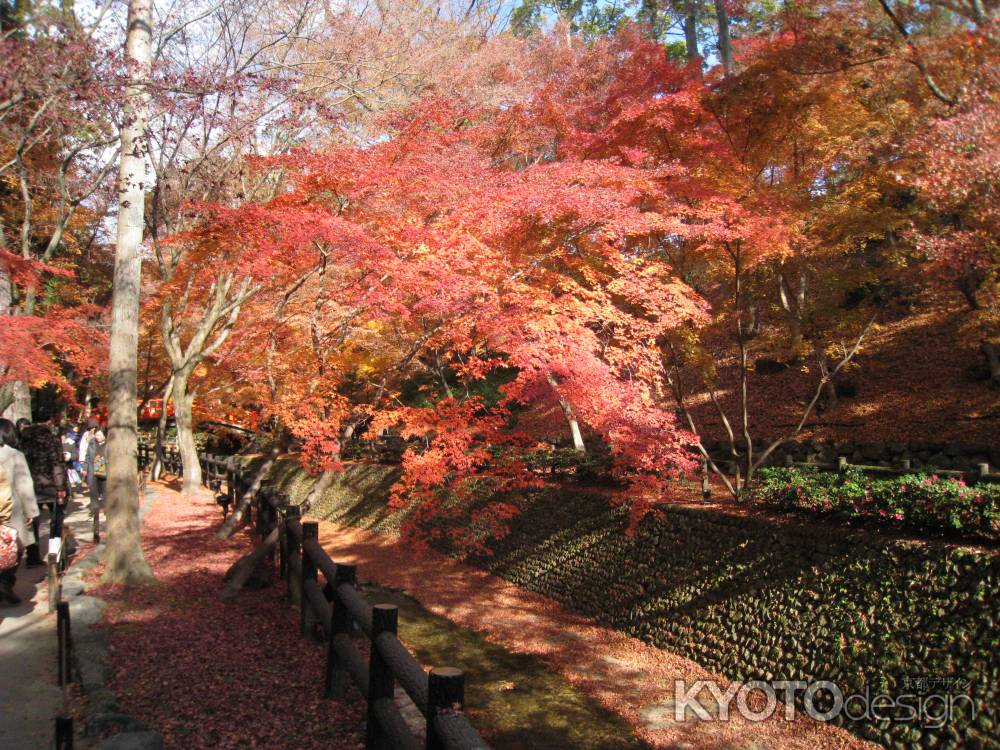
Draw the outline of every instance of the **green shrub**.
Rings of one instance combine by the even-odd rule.
[[[869,478],[860,469],[850,468],[841,475],[811,469],[774,467],[761,469],[751,489],[751,497],[756,503],[780,510],[800,510],[848,519],[871,520],[886,524],[929,532],[961,531],[989,538],[1000,538],[1000,486],[989,484],[968,484],[962,479],[933,475],[911,474],[889,479]]]

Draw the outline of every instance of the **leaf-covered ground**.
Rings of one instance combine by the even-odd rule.
[[[865,443],[995,443],[1000,437],[1000,396],[982,377],[986,362],[978,350],[979,340],[968,330],[970,315],[956,295],[923,301],[923,310],[875,327],[851,367],[838,377],[838,382],[851,384],[858,390],[854,396],[842,397],[835,408],[810,417],[801,437]],[[800,419],[804,405],[815,390],[818,375],[813,362],[804,363],[774,375],[751,374],[750,393],[751,431],[756,435],[774,437],[788,433]],[[737,415],[737,375],[732,358],[719,360],[721,387],[717,395],[732,421]],[[696,420],[708,436],[721,440],[725,434],[707,393],[697,393],[690,400]]]
[[[321,647],[300,638],[297,612],[285,601],[283,586],[244,591],[234,602],[224,603],[217,596],[226,569],[250,547],[244,532],[222,542],[213,536],[222,518],[217,506],[207,496],[185,497],[156,485],[156,498],[143,526],[143,547],[158,580],[154,585],[126,590],[106,586],[98,592],[109,604],[102,627],[109,629],[112,669],[111,685],[126,712],[162,732],[169,748],[225,750],[231,748],[355,749],[363,745],[364,703],[355,690],[343,701],[324,700],[321,695],[325,657]]]

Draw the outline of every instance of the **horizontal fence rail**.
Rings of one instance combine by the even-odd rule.
[[[182,471],[183,465],[180,453],[176,446],[163,446],[161,449],[161,455],[162,467],[172,474],[179,476]],[[139,442],[137,449],[137,454],[138,464],[140,469],[146,469],[152,466],[156,458],[156,447],[144,442]]]
[[[461,670],[448,667],[425,670],[397,637],[398,608],[391,604],[370,605],[357,589],[357,566],[333,561],[320,544],[318,523],[301,520],[299,507],[291,505],[286,494],[276,492],[268,481],[263,481],[256,492],[245,519],[262,543],[276,533],[277,540],[266,560],[277,565],[290,601],[298,606],[301,636],[325,642],[327,651],[323,690],[324,698],[341,697],[352,683],[367,700],[366,750],[489,750],[464,712],[464,675]],[[204,454],[200,456],[206,484],[220,493],[217,498],[225,513],[250,487],[252,480],[235,461]],[[395,688],[398,683],[425,719],[423,731],[418,734],[404,719],[395,700]],[[371,643],[367,660],[354,641],[359,631]],[[226,479],[226,491],[221,493],[221,478]]]

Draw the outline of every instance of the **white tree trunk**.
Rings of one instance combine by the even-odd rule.
[[[111,583],[138,583],[152,579],[152,572],[145,560],[140,542],[139,501],[137,486],[137,418],[136,414],[139,316],[145,185],[148,153],[147,129],[149,113],[148,83],[151,73],[152,0],[129,0],[126,46],[128,81],[125,96],[121,134],[121,152],[117,191],[119,203],[114,271],[109,365],[110,375],[106,517],[108,522],[106,566],[103,581]]]
[[[0,417],[6,418],[14,422],[21,418],[31,419],[30,389],[24,382],[12,381],[0,386]],[[7,315],[13,302],[13,291],[10,277],[0,270],[0,314]],[[6,245],[0,225],[0,249]],[[5,363],[0,363],[1,367]]]
[[[574,448],[576,452],[582,453],[587,452],[579,423],[571,404],[560,392],[559,385],[554,377],[550,373],[547,377],[548,382],[556,392],[559,400],[560,407],[562,408],[570,430]]]
[[[193,396],[188,389],[188,376],[175,374],[173,378],[173,392],[172,396],[177,434],[177,443],[183,466],[182,493],[196,493],[202,482],[202,473],[194,438],[193,421]]]
[[[26,383],[19,381],[13,381],[2,386],[3,394],[0,394],[0,403],[7,402],[0,416],[15,422],[19,419],[23,418],[31,420],[31,396],[29,387]]]

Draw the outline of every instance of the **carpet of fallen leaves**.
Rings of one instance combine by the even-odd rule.
[[[321,646],[300,638],[297,611],[285,601],[283,585],[243,591],[235,601],[224,603],[217,597],[226,569],[251,547],[244,531],[225,541],[214,538],[222,517],[210,496],[187,497],[155,485],[156,497],[142,529],[144,552],[157,577],[157,584],[139,588],[103,587],[96,592],[109,603],[101,626],[110,632],[111,685],[126,713],[162,732],[168,748],[225,750],[231,748],[355,749],[363,746],[364,702],[354,690],[344,701],[324,700],[322,694],[325,654]]]

